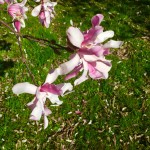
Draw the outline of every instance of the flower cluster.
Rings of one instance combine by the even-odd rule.
[[[51,110],[48,109],[45,104],[47,98],[49,99],[52,104],[61,105],[62,103],[62,101],[60,101],[58,96],[63,96],[66,91],[71,91],[73,87],[72,86],[70,83],[66,83],[55,85],[56,84],[51,84],[47,82],[42,85],[38,87],[34,85],[27,82],[23,82],[25,83],[19,83],[15,85],[14,86],[12,89],[13,93],[18,95],[23,93],[27,93],[35,95],[33,100],[29,103],[26,105],[32,110],[30,118],[32,120],[40,120],[40,119],[43,114],[44,118],[44,128],[47,128],[48,124],[48,120],[47,117],[50,113],[51,115]]]
[[[48,127],[48,121],[47,116],[52,112],[45,106],[46,99],[50,100],[52,104],[60,105],[63,102],[59,100],[58,96],[63,96],[66,91],[71,91],[74,87],[69,83],[65,83],[56,85],[52,83],[57,79],[59,75],[66,75],[65,80],[69,80],[69,79],[77,76],[79,72],[83,71],[82,75],[73,82],[75,86],[85,81],[90,77],[93,79],[108,79],[108,73],[111,68],[111,61],[106,59],[105,56],[110,54],[110,48],[118,48],[124,43],[121,41],[107,40],[114,36],[114,32],[110,30],[108,31],[104,31],[103,27],[99,25],[104,18],[102,14],[97,14],[91,19],[92,27],[88,30],[84,32],[81,32],[80,29],[72,26],[66,31],[67,35],[69,42],[68,42],[70,47],[76,50],[76,52],[70,56],[70,60],[62,64],[57,68],[52,70],[47,76],[44,84],[38,87],[27,82],[14,85],[13,89],[13,93],[18,95],[22,93],[27,93],[35,95],[33,100],[26,105],[32,110],[30,118],[32,120],[40,120],[41,116],[44,115],[44,128]],[[42,4],[38,6],[39,10],[42,8]],[[35,11],[33,9],[33,14]],[[46,24],[46,19],[45,22]]]
[[[20,3],[17,2],[17,0],[0,0],[0,4],[2,4],[7,3],[8,5],[7,9],[8,13],[13,19],[13,26],[16,31],[16,32],[20,32],[21,27],[24,28],[25,26],[25,21],[23,20],[27,19],[26,12],[28,9],[25,5],[27,1],[28,0],[24,0]],[[36,0],[36,2],[40,2],[41,4],[35,7],[32,11],[31,15],[34,16],[38,16],[41,23],[41,24],[47,28],[48,28],[51,22],[51,21],[54,17],[55,12],[54,10],[54,6],[58,5],[57,4],[56,2],[52,2],[48,0]]]
[[[78,28],[74,27],[69,27],[68,31],[67,29],[67,34],[69,42],[73,45],[76,50],[76,53],[72,55],[71,56],[69,61],[62,64],[57,68],[50,74],[55,74],[51,76],[59,77],[57,76],[60,75],[67,75],[64,80],[67,80],[71,78],[76,77],[80,71],[83,71],[82,76],[75,80],[74,85],[77,85],[88,79],[90,77],[94,79],[107,79],[108,77],[108,73],[111,68],[111,61],[106,59],[105,56],[109,54],[110,54],[110,48],[119,48],[123,43],[122,41],[118,41],[110,40],[106,42],[105,41],[114,36],[114,32],[112,31],[103,31],[103,27],[99,25],[103,19],[103,15],[99,14],[97,14],[91,19],[92,27],[88,30],[84,32],[81,32]],[[105,42],[104,44],[102,43]]]
[[[66,34],[67,34],[68,46],[76,52],[70,56],[70,60],[66,62],[61,64],[56,68],[51,71],[48,74],[44,83],[38,87],[34,85],[27,82],[15,84],[12,89],[13,93],[18,95],[24,93],[28,93],[34,95],[33,100],[26,105],[32,110],[30,117],[31,120],[40,120],[43,115],[44,119],[44,128],[47,128],[48,124],[48,120],[47,116],[52,113],[50,109],[46,106],[46,101],[48,98],[53,105],[61,105],[62,101],[59,100],[59,96],[63,96],[68,91],[72,91],[73,87],[70,83],[63,83],[55,85],[54,83],[57,78],[61,75],[65,75],[65,80],[68,80],[77,76],[81,72],[81,76],[74,80],[74,86],[78,85],[83,82],[90,78],[95,79],[108,79],[108,74],[112,66],[111,61],[106,59],[106,56],[110,54],[110,48],[118,48],[124,43],[121,41],[109,40],[114,36],[114,32],[112,30],[104,31],[104,28],[100,24],[104,17],[101,13],[93,16],[91,20],[92,27],[87,30],[82,32],[79,28],[71,26],[67,29]],[[13,21],[13,25],[17,33],[21,31],[21,27],[25,28],[25,19],[27,19],[26,13],[29,9],[25,6],[28,0],[24,0],[20,3],[18,3],[17,0],[0,0],[0,5],[5,3],[8,5],[7,8],[8,14],[12,17]],[[44,27],[48,28],[55,14],[54,8],[57,3],[49,0],[35,0],[35,2],[41,3],[32,10],[32,16],[38,16],[39,20]],[[80,114],[80,111],[76,111],[76,114]]]

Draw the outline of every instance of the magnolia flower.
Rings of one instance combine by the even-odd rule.
[[[35,7],[32,11],[31,15],[34,16],[38,16],[41,23],[41,24],[47,28],[49,27],[50,23],[52,18],[54,18],[54,12],[55,14],[54,7],[57,3],[55,2],[51,2],[48,0],[43,0],[43,3]],[[40,1],[35,1],[38,2]]]
[[[56,85],[48,83],[48,82],[43,84],[43,85],[38,87],[34,85],[27,82],[23,82],[25,83],[19,83],[15,85],[14,85],[12,89],[13,93],[18,95],[23,93],[27,93],[35,95],[34,99],[26,105],[32,110],[30,117],[31,120],[40,120],[40,119],[43,114],[44,118],[44,129],[46,129],[48,125],[48,121],[47,116],[52,113],[45,105],[46,99],[48,98],[51,102],[52,104],[61,105],[62,103],[62,101],[60,101],[58,96],[63,96],[66,91],[71,91],[72,89],[72,85],[69,83],[60,84]]]
[[[24,29],[25,25],[24,19],[27,19],[27,17],[25,13],[28,9],[29,8],[25,7],[25,5],[27,1],[28,0],[24,0],[20,3],[10,4],[8,7],[8,12],[13,19],[13,25],[16,31],[19,32],[20,32],[21,27],[23,27]]]
[[[67,80],[76,76],[77,76],[80,71],[83,71],[81,77],[75,80],[74,85],[77,85],[88,79],[88,77],[90,77],[94,79],[107,79],[108,77],[108,73],[111,68],[111,62],[110,60],[106,60],[105,57],[106,55],[110,54],[109,49],[110,48],[118,48],[124,43],[121,41],[117,41],[111,40],[103,44],[105,41],[114,36],[114,32],[112,31],[107,31],[103,32],[103,27],[99,26],[99,25],[103,19],[103,15],[99,14],[96,14],[91,20],[92,24],[92,28],[90,29],[85,32],[81,32],[78,28],[74,27],[70,27],[67,31],[67,35],[70,43],[74,46],[75,46],[77,50],[76,54],[71,55],[70,59],[69,61],[62,64],[52,72],[50,74],[56,78],[60,75],[64,75],[69,74],[64,78]]]

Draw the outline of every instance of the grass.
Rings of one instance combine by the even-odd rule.
[[[45,38],[56,41],[58,44],[66,45],[66,30],[70,25],[71,18],[75,26],[80,27],[83,31],[90,28],[91,25],[90,20],[92,16],[98,13],[104,14],[104,20],[102,24],[106,30],[111,30],[115,31],[115,40],[123,40],[124,44],[120,50],[111,50],[112,54],[107,58],[112,60],[112,67],[107,80],[89,80],[74,88],[74,92],[62,98],[63,104],[59,107],[53,107],[48,104],[53,113],[49,117],[49,126],[45,131],[43,128],[43,120],[36,122],[29,120],[30,110],[27,109],[26,105],[33,97],[27,94],[23,94],[18,97],[12,93],[12,86],[19,82],[32,82],[28,72],[20,57],[19,49],[14,36],[5,27],[0,26],[1,37],[0,44],[0,79],[1,81],[0,88],[0,143],[1,149],[61,149],[76,150],[80,149],[98,150],[107,149],[105,150],[130,149],[150,150],[150,119],[149,121],[150,113],[150,61],[150,45],[149,41],[150,37],[149,33],[150,17],[150,4],[148,0],[130,1],[116,0],[112,1],[108,0],[103,0],[99,1],[91,0],[89,2],[76,0],[66,1],[59,0],[56,9],[56,16],[49,29],[43,28],[39,23],[37,18],[30,17],[28,13],[29,18],[26,22],[26,28],[21,30],[23,34],[29,34],[41,38]],[[24,39],[22,42],[23,49],[26,51],[32,72],[36,78],[38,85],[42,84],[50,68],[55,68],[64,61],[68,60],[69,54],[63,49],[59,50],[59,54],[55,53],[54,49],[47,46],[43,46],[35,42]],[[1,18],[3,19],[7,18],[7,22],[11,21],[7,14],[0,12]],[[61,76],[55,83],[64,82]],[[75,114],[75,110],[79,110],[83,113],[80,115]]]

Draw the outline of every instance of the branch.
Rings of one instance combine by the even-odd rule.
[[[28,64],[26,58],[25,60],[24,55],[22,50],[22,46],[20,40],[21,36],[20,33],[17,32],[12,28],[5,22],[0,19],[0,23],[7,27],[7,28],[13,32],[16,36],[19,47],[20,52],[22,59],[22,61],[25,65],[27,69],[34,84],[36,85],[35,79],[34,76],[31,71]]]
[[[16,35],[20,34],[17,32],[12,28],[5,22],[0,19],[0,23],[4,25],[5,26],[10,30]]]
[[[65,47],[58,44],[57,44],[55,40],[49,40],[41,38],[39,38],[29,35],[22,35],[22,34],[17,32],[5,22],[4,21],[0,19],[0,23],[5,26],[16,35],[17,40],[19,47],[20,52],[22,59],[22,61],[25,65],[29,73],[31,78],[32,78],[33,83],[35,84],[35,80],[34,76],[31,71],[27,62],[27,60],[24,56],[22,49],[22,44],[21,46],[20,38],[24,38],[30,40],[43,44],[52,48],[55,52],[59,53],[58,49],[64,49],[68,51],[69,52],[73,52],[72,48],[70,47]]]
[[[72,49],[68,47],[62,46],[58,44],[53,40],[49,40],[41,38],[39,38],[29,35],[23,35],[17,32],[6,23],[4,21],[0,20],[0,24],[1,23],[12,31],[15,35],[19,35],[20,37],[25,38],[29,40],[33,40],[34,41],[48,46],[51,47],[51,48],[56,50],[56,48],[58,49],[62,48],[60,49],[64,49],[68,51],[68,52],[72,52]]]
[[[34,41],[48,46],[55,50],[57,48],[58,49],[62,48],[60,49],[64,49],[68,51],[69,52],[73,52],[71,51],[73,50],[68,47],[62,46],[58,44],[57,44],[55,40],[49,40],[41,38],[39,38],[29,35],[22,35],[22,38],[25,38],[29,40],[33,40]]]

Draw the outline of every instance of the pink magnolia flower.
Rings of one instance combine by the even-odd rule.
[[[31,14],[33,15],[31,16],[38,16],[41,23],[41,24],[47,28],[49,27],[50,23],[52,18],[54,18],[54,12],[55,14],[54,7],[57,3],[55,2],[51,2],[48,0],[43,0],[42,4],[41,4],[37,6],[33,9]],[[37,2],[39,2],[38,0]]]
[[[25,25],[24,19],[27,19],[27,17],[25,13],[28,9],[29,8],[25,7],[25,5],[27,1],[28,0],[24,0],[20,3],[10,4],[8,7],[8,11],[9,15],[13,18],[13,25],[16,31],[19,32],[20,32],[21,27],[23,27],[24,29]]]
[[[47,82],[43,84],[44,85],[38,87],[34,85],[27,82],[23,82],[25,83],[19,83],[13,86],[12,90],[13,92],[14,93],[18,95],[23,93],[27,93],[35,95],[34,99],[26,105],[32,110],[30,117],[31,120],[40,120],[40,119],[43,114],[44,118],[44,129],[47,128],[48,124],[48,121],[47,116],[52,113],[51,110],[48,109],[45,104],[47,97],[51,102],[52,104],[61,105],[62,103],[62,101],[60,101],[58,96],[64,96],[64,93],[67,91],[71,91],[72,89],[72,85],[69,83],[59,84],[57,85],[51,84]]]
[[[67,31],[67,35],[70,42],[77,50],[76,54],[71,55],[70,59],[69,61],[62,64],[51,73],[53,77],[54,76],[56,77],[59,75],[64,75],[69,74],[64,78],[67,80],[71,78],[76,77],[80,71],[83,71],[82,76],[75,80],[74,85],[77,85],[88,79],[90,77],[94,79],[107,79],[108,77],[108,73],[111,68],[111,61],[106,59],[105,56],[109,54],[109,49],[112,48],[119,48],[123,43],[122,41],[118,41],[110,40],[106,42],[105,41],[114,36],[114,32],[110,30],[111,31],[103,31],[103,27],[99,26],[99,25],[103,19],[103,15],[99,14],[96,14],[91,20],[92,24],[92,28],[91,28],[85,32],[81,32],[78,28],[74,27],[70,27]],[[104,44],[102,43],[105,42]]]

